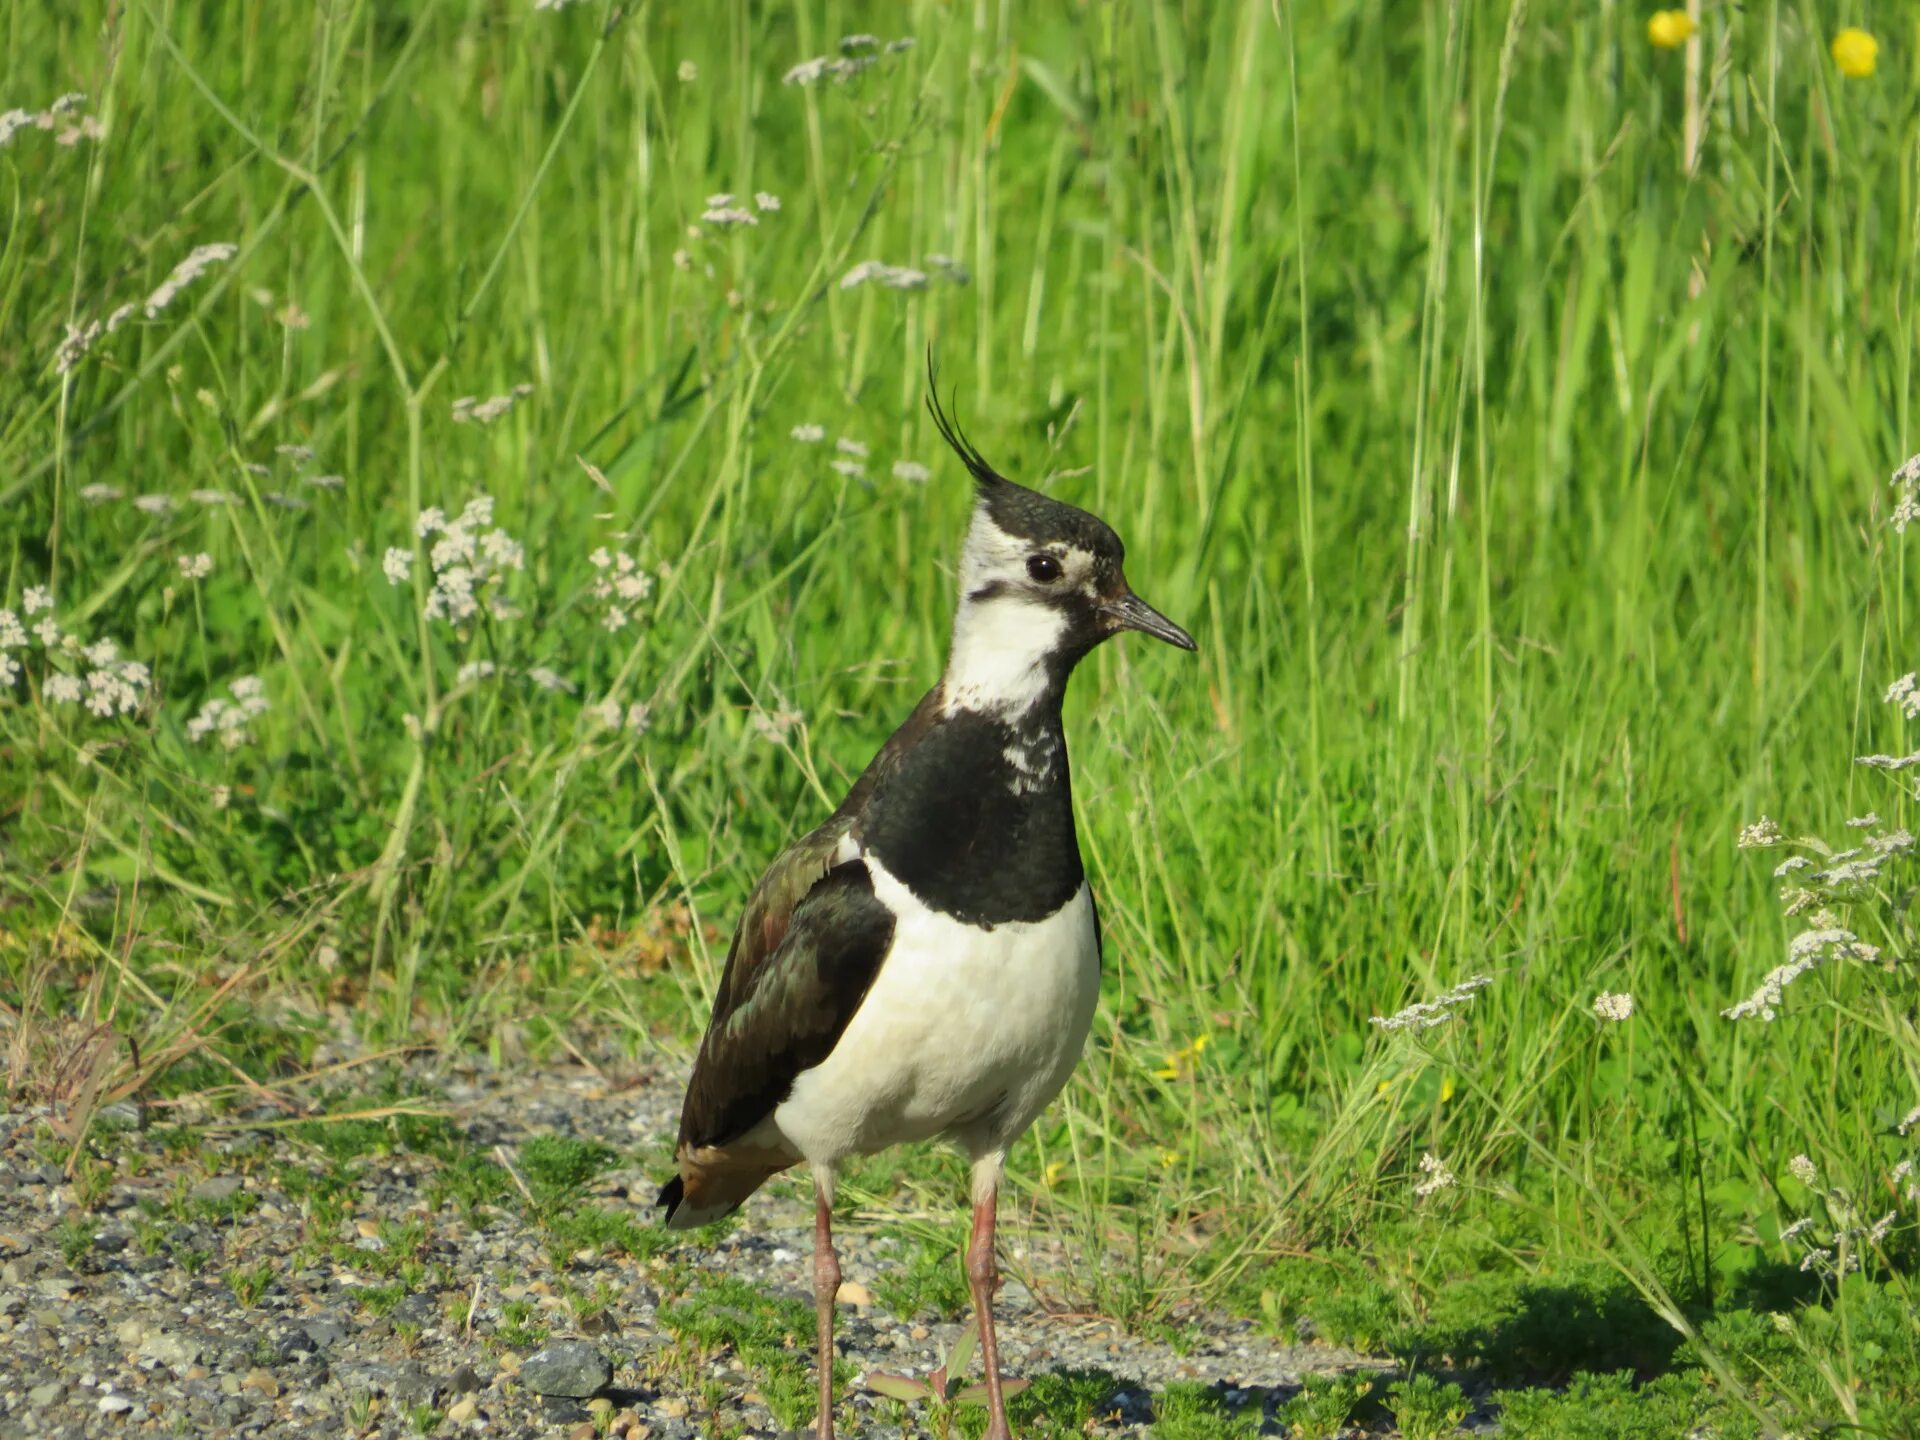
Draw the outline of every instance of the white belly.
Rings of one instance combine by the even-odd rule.
[[[869,855],[875,894],[898,915],[892,949],[864,1001],[828,1059],[797,1077],[789,1097],[769,1118],[782,1140],[816,1166],[912,1141],[950,1134],[973,1158],[1005,1149],[1060,1092],[1084,1048],[1097,1000],[1100,968],[1092,894],[1085,883],[1062,908],[1039,922],[1006,922],[986,931],[928,909]]]

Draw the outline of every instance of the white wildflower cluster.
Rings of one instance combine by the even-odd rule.
[[[610,696],[590,708],[592,713],[606,728],[627,731],[637,736],[645,734],[650,727],[651,707],[646,703],[634,702],[623,705],[617,698]]]
[[[870,259],[857,263],[843,275],[839,283],[841,289],[848,290],[872,283],[884,288],[899,290],[918,290],[926,288],[935,275],[958,286],[970,283],[970,273],[964,265],[943,254],[930,254],[925,259],[926,269],[911,266],[890,264],[876,259]]]
[[[1457,1178],[1439,1157],[1428,1151],[1422,1157],[1419,1163],[1419,1170],[1422,1177],[1413,1187],[1414,1196],[1424,1198],[1457,1184]]]
[[[753,196],[753,208],[749,208],[744,202],[738,202],[731,192],[719,192],[708,196],[701,217],[701,222],[723,228],[752,227],[759,223],[758,214],[775,213],[781,210],[781,198],[769,192],[759,191]]]
[[[105,129],[97,117],[80,113],[87,99],[83,92],[70,92],[57,99],[44,111],[12,109],[0,113],[0,149],[6,149],[19,133],[30,130],[54,133],[56,144],[69,148],[84,140],[104,139]]]
[[[220,744],[227,750],[234,750],[251,741],[250,724],[269,709],[262,680],[252,676],[243,676],[232,681],[229,688],[232,699],[217,697],[208,700],[187,725],[187,738],[196,743],[217,735]]]
[[[483,604],[493,619],[515,619],[520,612],[500,593],[509,573],[525,569],[524,549],[519,541],[493,523],[493,500],[484,494],[471,499],[456,517],[450,518],[437,506],[421,512],[415,529],[420,542],[431,542],[428,557],[434,580],[424,608],[425,615],[459,627],[480,614]],[[411,575],[412,551],[390,546],[383,559],[382,570],[390,584],[405,583]]]
[[[849,290],[872,282],[884,288],[900,290],[916,290],[925,288],[931,279],[927,272],[910,266],[894,265],[875,259],[868,259],[857,264],[847,271],[840,281],[840,289]]]
[[[473,423],[482,426],[490,425],[512,410],[519,400],[531,395],[534,387],[523,381],[508,392],[482,400],[472,396],[463,396],[452,402],[451,417],[455,424]]]
[[[1437,1027],[1453,1019],[1458,1009],[1469,1001],[1477,991],[1492,983],[1492,976],[1476,975],[1455,985],[1431,1001],[1416,1002],[1388,1017],[1372,1016],[1369,1023],[1383,1030],[1392,1031],[1404,1030],[1423,1031]]]
[[[1889,1174],[1889,1183],[1899,1194],[1901,1198],[1910,1204],[1920,1204],[1920,1178],[1916,1178],[1916,1168],[1913,1159],[1903,1159],[1895,1165]]]
[[[1827,1215],[1824,1228],[1814,1215],[1806,1215],[1781,1229],[1780,1242],[1801,1248],[1800,1271],[1834,1279],[1862,1268],[1862,1255],[1882,1248],[1899,1215],[1895,1209],[1876,1216],[1859,1208],[1845,1189],[1818,1187],[1816,1166],[1805,1154],[1794,1156],[1788,1163],[1788,1170],[1798,1182],[1813,1188]],[[1920,1197],[1920,1188],[1907,1181],[1913,1168],[1909,1160],[1896,1165],[1888,1178],[1897,1191],[1905,1183],[1904,1197],[1911,1203]]]
[[[1903,463],[1892,475],[1892,483],[1896,491],[1895,506],[1888,522],[1897,533],[1903,533],[1916,518],[1920,518],[1920,455],[1914,455]]]
[[[1633,996],[1625,992],[1617,993],[1601,992],[1592,1002],[1593,1014],[1600,1020],[1612,1023],[1619,1023],[1630,1019],[1634,1012],[1635,1004]]]
[[[750,725],[756,734],[770,743],[783,743],[789,731],[803,722],[804,717],[800,712],[786,707],[784,703],[777,703],[774,709],[756,708],[750,718]]]
[[[222,242],[197,246],[173,270],[166,281],[148,296],[142,308],[147,319],[155,319],[170,306],[177,297],[212,267],[230,261],[239,249],[235,244]]]
[[[654,579],[631,554],[599,546],[588,556],[597,574],[591,589],[592,596],[606,606],[601,621],[610,632],[619,632],[633,620],[633,609],[646,600],[652,592]]]
[[[536,12],[545,11],[558,13],[582,2],[582,0],[534,0],[533,8]]]
[[[65,632],[53,614],[54,596],[47,586],[31,585],[23,590],[20,611],[0,607],[0,693],[11,691],[26,673],[25,653],[33,643],[39,645],[46,663],[41,692],[44,703],[61,706],[83,705],[90,714],[102,718],[130,715],[138,710],[151,689],[151,672],[146,664],[121,657],[117,643],[109,638],[86,644],[79,636]],[[55,657],[74,667],[72,672],[55,667]]]
[[[839,54],[813,58],[795,65],[784,74],[783,84],[809,86],[829,78],[836,84],[843,84],[887,58],[910,50],[915,42],[910,36],[883,43],[873,35],[855,34],[844,37],[838,44]]]
[[[494,661],[484,659],[463,663],[456,672],[456,684],[465,684],[492,678],[497,672],[497,667]]]
[[[1766,1023],[1774,1020],[1786,989],[1804,974],[1831,958],[1847,958],[1868,962],[1878,959],[1880,953],[1877,947],[1861,942],[1853,932],[1840,927],[1825,927],[1800,932],[1789,944],[1787,962],[1771,970],[1758,987],[1747,999],[1722,1011],[1723,1017],[1736,1020],[1756,1017]]]
[[[181,293],[215,265],[224,263],[238,253],[238,247],[228,241],[199,245],[176,265],[167,278],[138,305],[132,302],[120,304],[102,319],[96,318],[83,325],[67,324],[65,336],[55,355],[56,374],[68,374],[92,349],[99,339],[116,333],[140,309],[148,320],[157,319]]]
[[[1775,822],[1763,814],[1759,820],[1742,827],[1737,838],[1737,846],[1742,849],[1765,848],[1783,844],[1786,837]]]
[[[213,570],[213,559],[206,551],[195,554],[183,554],[176,557],[178,567],[182,578],[189,580],[201,580],[210,576]]]
[[[870,450],[866,443],[843,435],[834,441],[836,458],[829,462],[830,468],[850,479],[864,479]],[[894,478],[911,483],[923,483],[930,478],[931,473],[927,466],[911,459],[899,459],[892,464],[891,471]],[[792,427],[788,436],[795,442],[809,445],[824,442],[827,434],[825,427],[817,423],[805,422]]]

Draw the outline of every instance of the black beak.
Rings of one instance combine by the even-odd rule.
[[[1105,603],[1099,608],[1115,630],[1129,629],[1142,632],[1188,651],[1196,651],[1196,643],[1187,632],[1128,590],[1118,600]]]

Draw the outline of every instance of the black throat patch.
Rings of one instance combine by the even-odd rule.
[[[1054,913],[1076,893],[1085,879],[1074,826],[1067,747],[1058,706],[1043,701],[1021,714],[1007,717],[965,709],[938,719],[881,780],[855,833],[867,851],[926,904],[965,923],[986,926],[1012,921],[1037,921]]]

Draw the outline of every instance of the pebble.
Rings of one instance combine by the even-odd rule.
[[[104,1222],[95,1238],[125,1233],[125,1248],[96,1243],[71,1269],[63,1265],[49,1198],[66,1184],[35,1150],[40,1115],[0,1128],[0,1434],[81,1440],[140,1435],[349,1437],[348,1417],[371,1401],[381,1435],[411,1434],[410,1411],[431,1404],[451,1422],[440,1435],[561,1438],[588,1432],[631,1440],[694,1440],[702,1432],[769,1440],[786,1433],[758,1400],[768,1376],[722,1344],[691,1345],[674,1337],[657,1315],[723,1277],[806,1307],[803,1362],[811,1367],[811,1199],[770,1186],[719,1243],[689,1236],[642,1258],[600,1250],[556,1258],[516,1197],[498,1206],[427,1205],[447,1171],[444,1159],[404,1150],[352,1160],[351,1209],[330,1234],[309,1234],[302,1205],[273,1188],[280,1166],[316,1164],[278,1131],[211,1136],[190,1161],[166,1156],[151,1130],[125,1132],[117,1198],[166,1202],[185,1173],[194,1200],[216,1202],[250,1189],[264,1204],[237,1222],[189,1211],[193,1218]],[[1031,1374],[1106,1371],[1114,1377],[1102,1440],[1147,1435],[1150,1395],[1180,1376],[1247,1396],[1247,1415],[1267,1413],[1310,1372],[1350,1371],[1366,1361],[1328,1346],[1300,1346],[1200,1312],[1181,1320],[1184,1357],[1155,1340],[1047,1313],[1074,1296],[1008,1284],[998,1311],[1007,1366]],[[602,1140],[634,1159],[590,1188],[593,1203],[611,1208],[647,1192],[648,1157],[673,1136],[683,1074],[667,1064],[596,1103],[555,1070],[506,1074],[469,1066],[453,1087],[434,1077],[430,1060],[402,1072],[447,1103],[476,1156],[547,1133]],[[852,1224],[842,1236],[839,1351],[852,1368],[925,1375],[955,1343],[964,1315],[894,1315],[876,1300],[877,1280],[902,1268],[917,1244]],[[425,1278],[390,1308],[369,1305],[366,1287],[391,1284],[395,1230],[381,1226],[420,1225]],[[270,1263],[277,1283],[255,1308],[241,1307],[224,1280],[235,1268]],[[856,1387],[841,1393],[850,1435],[872,1427],[872,1400]],[[1057,1244],[1024,1235],[1036,1276],[1066,1269]],[[520,1323],[549,1332],[545,1345],[506,1338],[504,1305],[517,1299]],[[574,1321],[569,1305],[606,1287],[591,1327]],[[477,1297],[471,1324],[451,1321],[452,1302]]]
[[[206,1202],[217,1202],[229,1199],[242,1188],[242,1178],[234,1175],[221,1175],[208,1178],[192,1186],[188,1193],[191,1200]]]
[[[541,1395],[574,1398],[584,1398],[593,1395],[611,1383],[613,1368],[607,1357],[594,1347],[582,1341],[562,1341],[547,1347],[528,1357],[521,1366],[519,1380],[529,1389]]]

